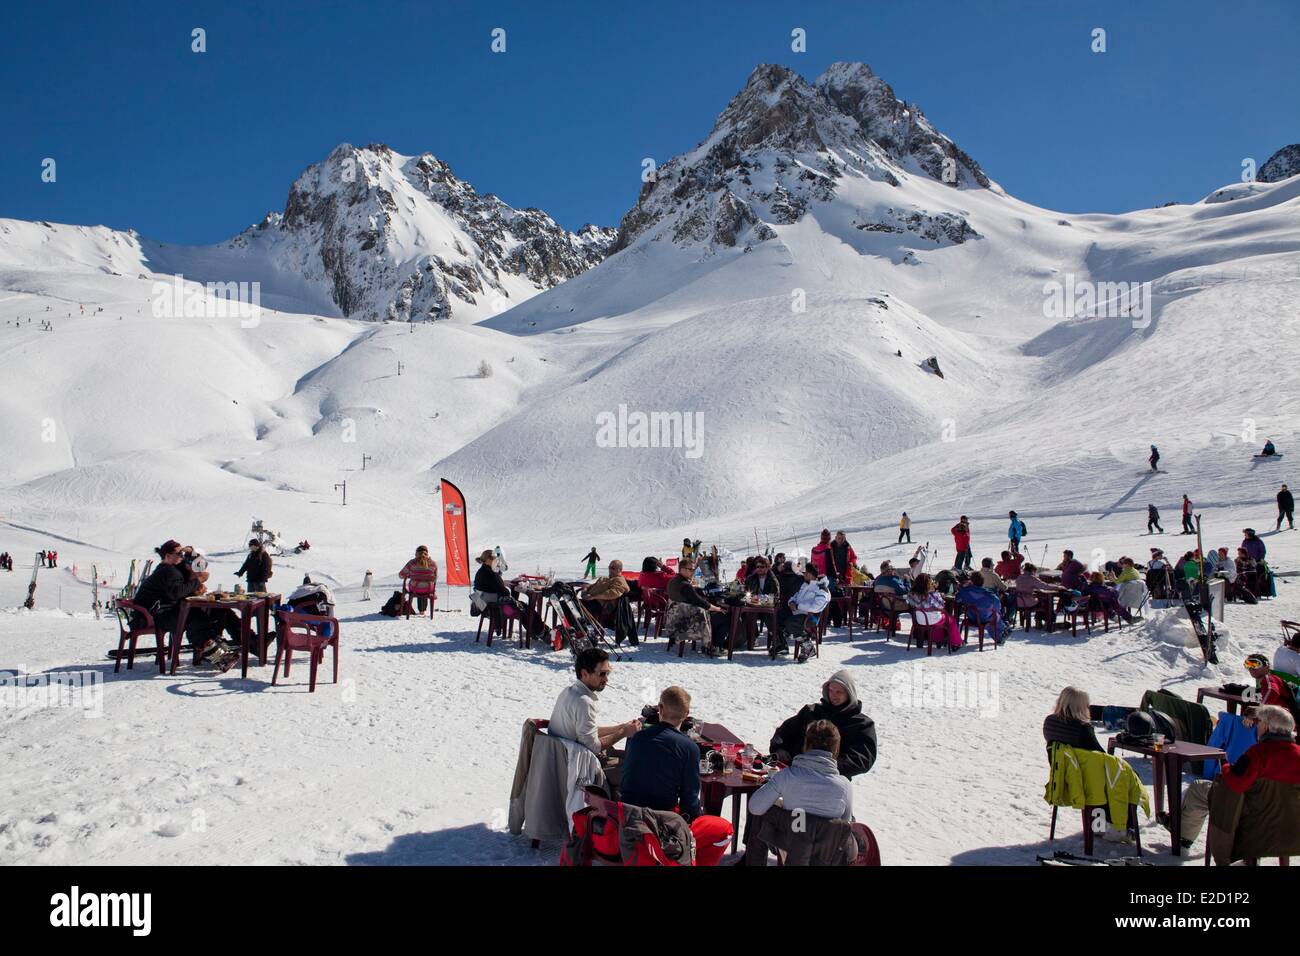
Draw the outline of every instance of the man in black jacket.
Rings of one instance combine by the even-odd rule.
[[[272,575],[272,561],[270,556],[263,548],[259,540],[253,539],[248,542],[249,552],[244,562],[235,573],[236,577],[247,575],[247,590],[251,593],[262,593],[266,591],[267,583]]]
[[[834,724],[840,734],[841,742],[837,763],[840,774],[847,778],[869,771],[877,756],[877,742],[874,721],[862,712],[854,680],[847,670],[839,670],[822,686],[822,700],[818,703],[804,706],[798,713],[780,725],[770,743],[770,753],[787,766],[802,750],[807,726],[815,720],[827,720]]]
[[[1294,509],[1294,498],[1287,485],[1283,484],[1276,497],[1278,508],[1278,515],[1275,529],[1279,531],[1283,518],[1287,520],[1290,531],[1295,529],[1293,517]]]

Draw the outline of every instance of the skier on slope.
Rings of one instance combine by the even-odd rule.
[[[1151,467],[1152,472],[1157,472],[1160,455],[1156,446],[1153,443],[1150,447],[1151,453],[1148,459]]]
[[[1012,554],[1019,554],[1019,547],[1021,539],[1027,534],[1027,528],[1023,521],[1020,520],[1016,511],[1013,510],[1008,513],[1009,522],[1008,533],[1010,548]]]
[[[1271,457],[1277,454],[1275,446],[1271,439],[1267,439],[1263,449],[1261,457]]]
[[[596,578],[596,568],[600,558],[594,545],[583,559],[586,563],[583,579],[589,578]]]
[[[1163,529],[1160,525],[1159,520],[1159,512],[1155,505],[1148,503],[1148,534],[1152,534],[1153,526],[1159,533],[1163,534]]]
[[[1294,530],[1294,499],[1285,482],[1276,496],[1278,511],[1276,530],[1279,530],[1284,516],[1288,523],[1289,530]]]
[[[1192,509],[1193,507],[1188,495],[1184,494],[1182,500],[1182,529],[1181,534],[1195,534],[1192,518]]]
[[[962,514],[957,524],[950,529],[953,536],[956,550],[956,556],[953,571],[970,570],[972,558],[970,526],[968,517]]]
[[[898,543],[902,543],[905,536],[908,543],[911,543],[910,531],[911,525],[911,520],[906,512],[903,512],[899,524],[899,532]]]

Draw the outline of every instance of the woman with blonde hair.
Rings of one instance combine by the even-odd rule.
[[[413,592],[416,596],[418,609],[421,614],[425,613],[428,607],[429,593],[436,585],[438,573],[438,565],[430,556],[428,546],[421,545],[416,548],[415,556],[405,564],[398,576],[404,580],[410,577],[413,571],[432,571],[433,579],[432,584],[422,584],[421,588],[425,593]]]
[[[1049,748],[1051,744],[1058,743],[1086,750],[1102,752],[1103,748],[1098,741],[1091,721],[1089,696],[1085,691],[1068,685],[1060,692],[1053,712],[1044,719],[1043,734]]]

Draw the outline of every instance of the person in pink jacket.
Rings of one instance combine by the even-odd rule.
[[[827,577],[828,561],[828,553],[831,546],[831,532],[827,529],[821,530],[819,543],[812,548],[810,559],[812,563],[817,570],[820,577]]]

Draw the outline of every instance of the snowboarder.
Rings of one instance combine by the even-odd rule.
[[[373,582],[373,572],[368,569],[363,576],[362,587],[363,591],[362,600],[367,601],[371,600],[371,589]]]
[[[1020,520],[1016,511],[1012,510],[1008,514],[1009,522],[1008,535],[1010,546],[1010,550],[1012,554],[1019,554],[1019,547],[1021,539],[1027,534],[1027,527],[1024,522]]]
[[[1276,496],[1278,508],[1278,515],[1275,530],[1279,530],[1284,516],[1288,523],[1289,530],[1294,530],[1293,514],[1294,510],[1294,499],[1285,482]]]
[[[497,572],[504,575],[508,569],[501,547],[497,545],[494,550],[496,559],[494,567]]]
[[[1271,439],[1267,439],[1262,452],[1261,457],[1271,457],[1277,455],[1275,446]]]
[[[1160,457],[1159,451],[1153,443],[1150,447],[1151,453],[1148,459],[1151,467],[1152,472],[1158,472],[1158,464]]]
[[[594,579],[596,576],[596,568],[600,558],[594,545],[583,560],[587,563],[583,576],[584,580],[589,577]],[[687,539],[686,546],[689,546],[689,539]],[[685,553],[685,546],[682,552]]]
[[[958,523],[952,527],[951,532],[954,538],[956,553],[955,563],[953,567],[953,571],[967,570],[971,568],[972,557],[969,518],[962,514]]]
[[[1148,503],[1148,534],[1153,534],[1152,528],[1154,527],[1158,533],[1163,534],[1163,529],[1159,522],[1159,513],[1155,505]]]
[[[1181,534],[1194,534],[1195,531],[1192,520],[1192,504],[1189,498],[1185,493],[1182,498],[1182,529]]]
[[[905,510],[902,514],[899,525],[899,532],[898,543],[902,543],[905,536],[908,543],[911,543],[910,531],[911,521]]]

